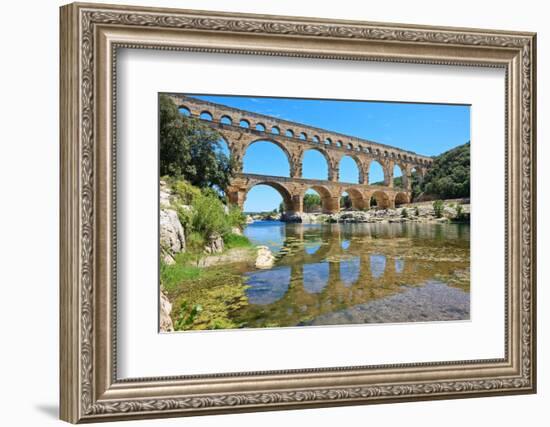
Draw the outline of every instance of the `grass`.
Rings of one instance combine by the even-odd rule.
[[[254,247],[250,241],[246,236],[232,233],[225,235],[224,238],[225,249],[243,248]]]

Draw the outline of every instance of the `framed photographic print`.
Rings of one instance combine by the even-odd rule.
[[[73,4],[61,7],[61,418],[72,423],[95,421],[528,393],[536,391],[535,290],[536,187],[535,182],[535,34],[514,32],[87,4]]]

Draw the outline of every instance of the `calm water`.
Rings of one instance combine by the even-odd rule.
[[[457,224],[287,224],[280,222],[267,221],[250,224],[245,230],[245,234],[255,245],[267,245],[278,258],[272,269],[245,271],[249,304],[233,316],[248,327],[268,327],[289,326],[456,320],[469,319],[470,307],[469,277],[470,241],[469,225]]]

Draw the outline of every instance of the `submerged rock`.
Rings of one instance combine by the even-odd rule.
[[[267,246],[257,246],[257,256],[255,264],[256,268],[263,269],[269,269],[273,267],[275,260],[275,258]]]

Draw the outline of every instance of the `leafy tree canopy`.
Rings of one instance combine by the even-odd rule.
[[[167,96],[161,94],[160,101],[160,174],[184,179],[195,186],[203,188],[208,187],[224,190],[228,185],[233,173],[234,163],[222,151],[222,147],[220,143],[221,135],[213,129],[194,118],[184,116],[179,112],[175,103]]]
[[[423,193],[436,196],[437,198],[444,199],[461,198],[470,197],[470,142],[464,144],[435,157],[434,162],[422,182],[421,182],[413,175],[413,194],[418,194]]]

